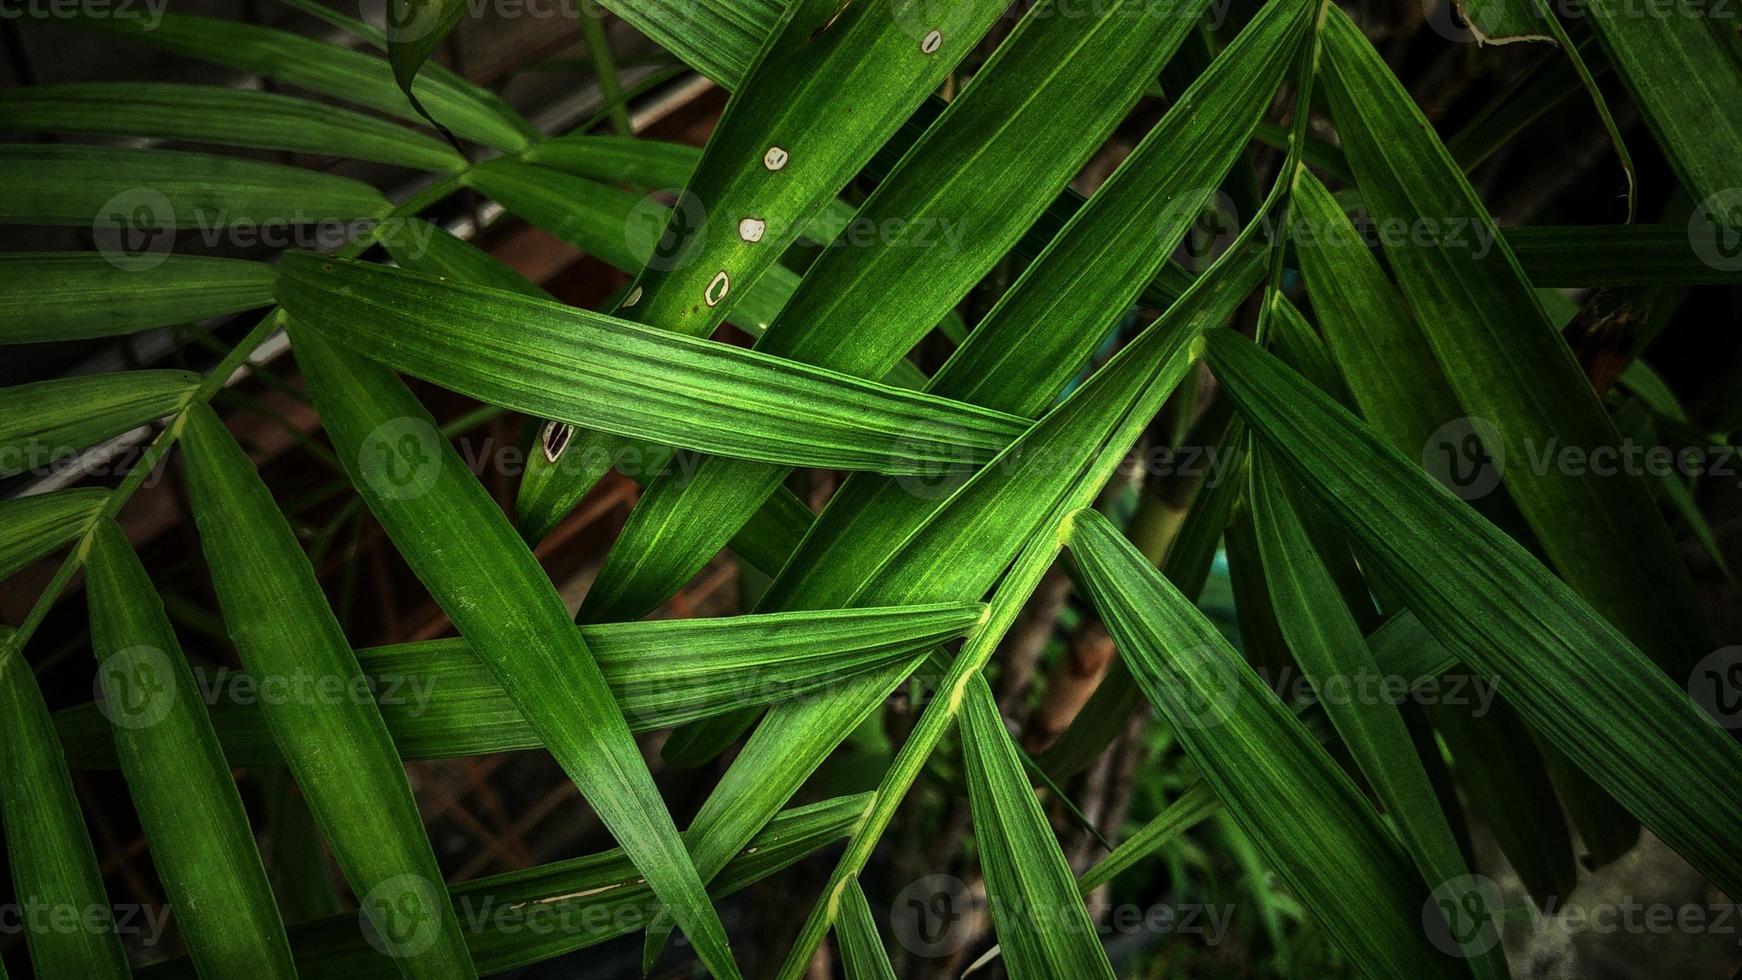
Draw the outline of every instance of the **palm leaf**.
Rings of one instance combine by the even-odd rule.
[[[289,948],[243,806],[196,683],[151,582],[119,528],[107,520],[93,530],[88,565],[92,636],[114,744],[160,877],[193,960],[207,976],[295,977]]]
[[[1248,343],[1226,334],[1208,336],[1210,364],[1241,412],[1288,472],[1306,486],[1441,643],[1500,688],[1526,721],[1720,887],[1734,891],[1742,879],[1734,854],[1723,842],[1736,839],[1741,811],[1734,784],[1701,777],[1742,764],[1742,749],[1628,641],[1532,557],[1333,402]]]
[[[958,221],[964,234],[959,245],[894,242],[830,251],[816,263],[758,350],[863,376],[880,376],[1013,245],[1135,97],[1139,80],[1151,76],[1182,38],[1193,2],[1182,0],[1181,9],[1154,5],[1135,12],[1113,3],[1083,24],[1039,6],[863,206],[858,220],[921,227],[943,220]],[[984,326],[997,325],[961,368],[939,385],[985,395],[959,380],[993,368],[990,352],[1001,358],[1018,349],[1043,378],[1011,378],[1013,411],[1027,415],[1043,409],[1167,257],[1174,244],[1250,130],[1228,125],[1224,137],[1190,126],[1188,110],[1154,133],[1140,166],[1128,160],[1123,183],[1069,239],[1060,239],[1016,288]],[[709,459],[682,482],[667,478],[649,487],[608,557],[582,615],[603,618],[641,614],[659,603],[698,570],[785,476],[781,468]],[[1203,90],[1250,127],[1264,103],[1265,56],[1279,50],[1285,62],[1304,22],[1304,4],[1282,4],[1294,17],[1270,17],[1247,48],[1259,51],[1251,90],[1210,81]],[[1197,165],[1167,168],[1161,149],[1175,139],[1204,154]],[[1045,125],[1069,102],[1078,106],[1070,133]],[[852,538],[870,541],[906,530],[892,520],[891,527]],[[895,309],[872,302],[873,294],[904,297]],[[912,499],[903,489],[883,485],[884,497]],[[1105,277],[1080,274],[1106,265]],[[974,461],[950,460],[959,471]]]
[[[625,849],[689,935],[704,963],[717,977],[737,977],[720,922],[600,670],[551,583],[499,509],[450,445],[440,438],[427,411],[388,369],[342,353],[317,334],[293,322],[293,342],[327,431],[354,485],[403,555]]]
[[[48,914],[25,918],[26,943],[36,975],[125,979],[129,972],[80,807],[35,676],[19,647],[17,633],[0,626],[0,827],[4,828],[14,896],[46,907]],[[55,925],[68,921],[69,914],[75,926],[70,929]]]
[[[1511,251],[1496,241],[1493,256],[1481,260],[1449,231],[1453,221],[1492,241],[1494,223],[1408,94],[1348,17],[1333,8],[1325,22],[1326,90],[1364,199],[1377,220],[1412,222],[1425,215],[1447,223],[1428,248],[1389,241],[1386,253],[1431,348],[1464,409],[1497,431],[1507,460],[1506,485],[1555,566],[1583,596],[1668,667],[1684,663],[1711,645],[1686,571],[1644,485],[1631,475],[1589,480],[1531,464],[1551,437],[1560,445],[1586,448],[1619,445],[1619,437],[1570,351],[1544,315]]]
[[[1167,719],[1204,776],[1276,874],[1283,878],[1364,976],[1456,977],[1469,975],[1462,964],[1430,946],[1420,930],[1428,892],[1368,802],[1336,764],[1196,608],[1189,603],[1097,512],[1080,510],[1069,525],[1069,544],[1093,599],[1147,697]]]
[[[0,131],[115,135],[281,150],[379,162],[433,171],[450,171],[465,167],[467,161],[449,147],[421,133],[349,110],[280,94],[216,86],[145,82],[107,83],[98,82],[32,86],[0,92]]]
[[[230,259],[145,252],[136,263],[123,253],[115,260],[100,253],[17,253],[0,255],[0,343],[12,344],[82,339],[127,334],[154,327],[194,321],[271,304],[276,273],[267,264]]]
[[[763,355],[560,305],[363,263],[293,253],[286,256],[279,286],[281,304],[300,325],[333,332],[361,353],[492,404],[676,446],[812,465],[907,473],[964,453],[984,460],[1021,431],[1021,419],[863,381]]]
[[[633,731],[651,731],[741,708],[807,696],[859,673],[910,659],[940,643],[964,634],[980,621],[980,606],[959,604],[586,626],[579,628]],[[357,659],[402,759],[452,758],[541,747],[539,736],[488,668],[462,638],[361,649]],[[258,690],[258,679],[243,672],[225,671],[204,681],[219,740],[232,767],[283,765],[284,760],[249,692]],[[113,769],[118,761],[103,713],[95,703],[58,711],[55,724],[73,767]]]
[[[393,953],[407,976],[474,976],[457,919],[442,900],[442,881],[400,761],[374,702],[306,697],[265,700],[260,708],[282,753],[383,947]],[[187,482],[194,515],[225,620],[245,667],[264,684],[281,677],[287,686],[300,677],[344,691],[360,690],[361,676],[355,658],[294,535],[247,458],[209,408],[196,404],[184,415]]]
[[[42,467],[113,436],[182,409],[201,378],[188,372],[162,370],[79,376],[0,388],[0,478]]]
[[[108,493],[102,489],[86,488],[35,495],[0,502],[0,581],[83,533],[107,499]]]
[[[146,43],[182,56],[216,64],[336,98],[411,121],[423,118],[397,84],[391,65],[384,59],[275,29],[213,18],[161,12],[153,19],[118,17],[82,16],[67,22],[80,29],[110,34]],[[419,101],[458,135],[507,152],[524,149],[540,136],[534,128],[488,90],[464,81],[449,72],[425,71],[412,88]]]
[[[1114,975],[1078,892],[1077,885],[1019,761],[1018,755],[984,678],[976,675],[965,698],[960,723],[969,794],[981,863],[1000,940],[1013,977],[1100,976],[1110,978]]]

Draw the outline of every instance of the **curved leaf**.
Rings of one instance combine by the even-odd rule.
[[[293,319],[292,340],[326,430],[354,485],[412,568],[502,686],[689,935],[705,965],[719,978],[736,978],[724,931],[601,671],[545,573],[494,502],[451,446],[441,439],[427,411],[389,370],[361,358],[347,355]]]
[[[913,229],[913,234],[885,234],[866,247],[832,248],[814,263],[785,309],[756,346],[760,352],[874,378],[889,370],[1019,239],[1127,110],[1186,34],[1199,0],[1127,4],[1119,0],[1076,16],[1038,4],[863,205],[854,219],[864,227]],[[638,615],[657,605],[701,567],[786,476],[780,467],[711,458],[681,482],[668,477],[650,484],[612,550],[582,613],[596,619]],[[1124,310],[1108,311],[1129,280],[1079,275],[1075,282],[1111,286],[1071,324],[1059,324],[1059,336],[1101,329]],[[1131,268],[1151,271],[1165,260],[1159,235],[1128,252]],[[1100,228],[1090,249],[1108,240],[1129,241]],[[1022,324],[1038,311],[1026,307],[1012,315]],[[1074,122],[1068,129],[1052,125],[1066,111]]]
[[[1531,725],[1717,885],[1730,893],[1742,889],[1742,866],[1729,842],[1742,837],[1742,785],[1708,776],[1742,767],[1742,748],[1626,639],[1529,554],[1328,398],[1248,342],[1230,335],[1208,336],[1209,363],[1238,409],[1289,473],[1302,482],[1445,648],[1488,678]]]
[[[11,629],[0,626],[0,827],[4,828],[14,896],[41,911],[23,918],[29,958],[38,976],[124,980],[130,975],[82,813],[42,693]]]
[[[354,180],[296,167],[196,153],[71,145],[0,144],[0,164],[10,177],[10,193],[0,200],[0,222],[73,225],[96,228],[103,252],[123,267],[146,268],[161,259],[171,242],[159,238],[172,229],[199,229],[204,236],[221,238],[232,228],[253,230],[263,225],[297,225],[384,217],[393,205],[374,188]]]
[[[1091,597],[1146,695],[1167,719],[1208,782],[1259,851],[1364,976],[1467,977],[1463,963],[1429,945],[1420,928],[1430,892],[1401,853],[1372,806],[1326,752],[1230,646],[1217,629],[1098,513],[1086,510],[1074,514],[1068,541]]]
[[[1021,431],[1021,419],[838,375],[827,371],[582,310],[358,262],[291,252],[283,260],[279,302],[305,328],[326,331],[368,357],[484,401],[533,414],[671,445],[808,465],[907,473],[962,455],[984,460]]]
[[[484,973],[497,974],[538,963],[633,932],[648,916],[656,903],[639,873],[621,850],[613,850],[455,884],[448,893],[456,914],[471,925],[466,938],[476,961]],[[781,812],[729,865],[714,884],[713,895],[725,896],[772,875],[821,850],[848,833],[865,809],[866,796],[839,797]],[[372,949],[358,933],[354,913],[303,924],[290,929],[297,962],[304,976],[376,980],[397,976],[390,960]],[[140,980],[193,980],[197,975],[186,960],[153,965],[138,972]]]
[[[846,980],[897,980],[880,937],[867,900],[856,879],[842,896],[842,913],[836,928]]]
[[[1643,481],[1626,473],[1600,478],[1574,476],[1556,466],[1534,466],[1532,457],[1564,447],[1619,446],[1619,436],[1571,352],[1545,315],[1509,248],[1497,239],[1496,225],[1407,92],[1346,14],[1332,7],[1324,27],[1326,91],[1364,200],[1377,221],[1432,225],[1427,244],[1386,238],[1386,251],[1423,333],[1464,409],[1497,432],[1505,455],[1505,484],[1557,569],[1583,595],[1668,668],[1680,670],[1712,646],[1686,570]],[[1478,256],[1482,241],[1492,243],[1493,255]]]
[[[367,698],[288,697],[264,699],[261,710],[335,857],[374,926],[376,939],[409,977],[475,976],[456,918],[443,899],[442,877],[421,824],[416,803],[377,706]],[[243,664],[260,682],[298,691],[300,682],[342,691],[366,690],[356,659],[295,536],[247,457],[209,408],[197,402],[184,414],[183,442],[189,498],[225,621]]]
[[[396,82],[390,64],[384,59],[280,30],[216,18],[161,12],[154,19],[85,15],[66,22],[78,28],[128,38],[186,56],[334,97],[405,119],[422,120]],[[539,132],[489,92],[444,72],[426,71],[412,87],[420,102],[458,135],[507,152],[522,150],[539,138]]]
[[[206,976],[295,977],[289,946],[243,806],[194,678],[152,584],[121,530],[109,520],[94,528],[87,564],[92,639],[114,744],[156,868],[192,958]]]
[[[1075,881],[1020,762],[1019,756],[984,678],[976,674],[964,703],[959,724],[977,847],[1000,942],[1014,978],[1114,976]]]
[[[579,628],[633,731],[650,731],[741,708],[811,695],[857,674],[912,657],[968,631],[981,618],[979,605],[954,604],[596,625]],[[450,758],[541,747],[539,736],[484,663],[462,638],[358,650],[357,659],[402,759]],[[201,681],[225,754],[233,767],[284,764],[256,703],[259,680],[245,672],[223,670]],[[72,765],[78,768],[109,769],[118,764],[106,720],[96,704],[84,704],[56,713],[56,725]]]

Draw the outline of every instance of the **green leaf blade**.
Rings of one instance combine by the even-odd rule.
[[[724,931],[603,675],[548,578],[495,503],[452,448],[439,435],[427,411],[391,372],[368,361],[346,356],[315,332],[292,322],[293,341],[327,431],[355,486],[413,569],[487,665],[690,936],[704,962],[717,977],[737,977]],[[409,459],[403,455],[407,437],[418,448]]]
[[[33,916],[26,921],[26,943],[32,965],[39,976],[70,976],[123,980],[130,975],[84,819],[36,679],[11,628],[0,628],[0,826],[4,826],[14,893],[22,900],[45,904],[53,918]],[[54,922],[65,922],[67,912],[74,913],[75,929],[57,928]]]
[[[458,922],[442,898],[442,879],[400,761],[374,703],[304,698],[263,703],[262,711],[325,836],[381,940],[409,977],[475,976]],[[197,404],[186,413],[183,437],[190,500],[227,626],[246,667],[260,679],[310,677],[354,691],[362,679],[356,660],[294,535],[249,461],[210,408]]]
[[[1742,887],[1742,866],[1724,842],[1741,836],[1742,803],[1735,783],[1704,776],[1742,766],[1742,748],[1697,707],[1687,694],[1535,559],[1325,396],[1241,338],[1212,333],[1207,348],[1212,368],[1241,413],[1289,473],[1308,487],[1446,648],[1497,685],[1521,715],[1654,831],[1723,889]]]
[[[123,253],[114,261],[104,253],[19,253],[0,255],[0,344],[35,343],[117,336],[159,326],[195,321],[272,304],[276,273],[264,263],[214,257],[141,253],[141,262],[133,263]]]
[[[188,371],[143,370],[111,374],[77,376],[0,388],[0,477],[10,476],[49,465],[111,437],[181,410],[201,379]]]
[[[453,171],[465,167],[467,161],[449,147],[421,133],[346,109],[281,94],[208,85],[140,82],[93,82],[27,86],[0,93],[0,131],[115,135],[281,150],[385,163],[438,172]]]
[[[288,943],[243,806],[195,680],[149,578],[119,528],[107,520],[94,530],[88,564],[92,640],[118,755],[156,867],[193,960],[207,976],[295,977]]]
[[[1080,510],[1074,517],[1068,541],[1096,604],[1144,692],[1169,721],[1210,784],[1265,857],[1270,869],[1283,878],[1365,976],[1467,977],[1463,964],[1430,946],[1420,927],[1428,891],[1394,844],[1376,814],[1350,780],[1212,626],[1098,513]]]
[[[1386,250],[1419,324],[1463,408],[1499,433],[1507,487],[1557,568],[1575,588],[1669,669],[1689,663],[1712,646],[1686,570],[1643,482],[1628,474],[1594,479],[1536,463],[1548,445],[1583,447],[1619,446],[1619,436],[1568,347],[1546,318],[1514,256],[1498,237],[1497,227],[1413,101],[1346,13],[1331,8],[1325,23],[1326,90],[1364,199],[1379,221],[1444,222],[1429,247],[1387,239]],[[1491,241],[1494,254],[1479,259],[1470,239]]]
[[[1022,430],[1022,419],[863,381],[760,354],[499,291],[450,283],[370,264],[291,253],[284,260],[279,289],[284,308],[306,328],[333,331],[357,352],[492,404],[660,443],[804,465],[909,472],[963,452],[985,460]]]

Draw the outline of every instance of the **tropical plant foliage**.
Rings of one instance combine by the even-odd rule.
[[[740,975],[715,900],[845,840],[816,902],[793,898],[794,939],[776,975],[797,980],[832,933],[848,977],[894,977],[883,917],[860,879],[917,784],[935,778],[965,797],[1001,966],[1015,977],[1113,976],[1089,896],[1221,819],[1249,866],[1268,870],[1349,971],[1368,977],[1507,977],[1492,889],[1470,845],[1466,805],[1539,903],[1571,886],[1575,843],[1557,817],[1565,805],[1589,868],[1615,860],[1648,830],[1726,894],[1742,897],[1742,748],[1700,694],[1742,672],[1712,636],[1687,560],[1718,545],[1682,476],[1533,465],[1546,452],[1599,453],[1655,428],[1720,443],[1738,418],[1732,397],[1703,429],[1640,356],[1690,286],[1742,286],[1742,41],[1721,16],[1637,20],[1598,1],[1589,25],[1521,0],[1468,5],[1478,36],[1546,41],[1538,68],[1445,138],[1350,15],[1327,0],[1004,2],[988,0],[602,0],[605,7],[732,95],[704,149],[537,126],[430,56],[469,8],[458,0],[389,0],[386,30],[295,0],[363,41],[363,50],[172,11],[155,23],[83,15],[70,25],[263,77],[274,90],[105,81],[0,92],[0,223],[96,227],[93,251],[0,254],[0,344],[103,338],[256,310],[260,319],[206,372],[136,370],[0,388],[0,478],[161,421],[146,452],[114,487],[57,490],[0,502],[0,575],[69,549],[28,613],[0,641],[0,818],[15,895],[96,914],[90,929],[28,928],[28,959],[42,978],[129,975],[70,771],[122,772],[185,951],[150,975],[461,977],[512,969],[644,929],[650,969],[675,928],[713,977]],[[286,334],[337,466],[458,636],[356,650],[330,605],[306,546],[212,403],[258,348]],[[546,749],[600,817],[620,849],[478,881],[443,880],[403,762]],[[228,637],[253,683],[294,676],[347,688],[405,674],[431,679],[427,711],[351,699],[236,704],[201,693],[156,585],[116,522],[136,490],[174,452]],[[1498,226],[1471,171],[1552,107],[1592,100],[1626,167],[1630,216],[1644,134],[1679,184],[1659,224]],[[1024,667],[999,655],[1060,566],[1119,652],[1106,678],[1055,745],[1036,757],[1007,730],[992,680]],[[1184,776],[1163,807],[1086,872],[1060,846],[1068,784],[1148,703]],[[231,770],[282,768],[292,777],[362,913],[288,924]],[[421,215],[462,191],[491,200],[629,275],[609,309],[571,307]],[[575,616],[533,550],[627,453],[661,460],[676,452],[693,464],[650,478]],[[525,416],[531,450],[513,514],[505,514],[406,378]],[[347,243],[263,262],[140,247],[134,236],[290,215],[364,229]],[[50,714],[26,646],[82,572],[99,699]],[[866,792],[816,799],[812,777],[895,696],[915,706],[909,729]],[[768,583],[747,615],[642,622],[725,548]],[[1228,470],[1168,500],[1131,487],[1129,453],[1182,443],[1192,424]],[[666,754],[696,763],[738,751],[682,829],[634,737],[673,727]],[[401,202],[356,179],[223,153],[226,146],[332,156],[423,172],[423,189]],[[1499,691],[1492,716],[1402,703],[1453,674]],[[1087,199],[1066,186],[1131,118],[1147,127]],[[461,914],[481,896],[513,909],[586,911],[543,933]],[[1567,296],[1630,301],[1628,330],[1591,334]],[[1199,607],[1225,540],[1237,630]],[[849,472],[818,514],[790,489],[801,468]],[[888,234],[815,252],[844,225],[954,231],[928,243]],[[22,140],[32,133],[174,140],[206,151]],[[1393,696],[1336,700],[1337,686],[1373,674],[1407,681]],[[1612,71],[1647,130],[1625,132],[1598,81]],[[1267,681],[1296,665],[1324,703],[1291,703]],[[607,119],[625,125],[624,90],[595,44]],[[637,236],[650,188],[664,188],[652,230]],[[1239,218],[1205,251],[1204,218]]]

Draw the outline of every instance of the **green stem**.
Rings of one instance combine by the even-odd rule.
[[[1321,0],[1319,11],[1301,53],[1301,61],[1288,137],[1287,153],[1276,179],[1277,186],[1283,189],[1276,232],[1270,243],[1270,267],[1263,301],[1260,305],[1255,334],[1255,341],[1263,346],[1268,335],[1273,303],[1280,294],[1292,214],[1292,195],[1294,183],[1305,166],[1304,159],[1312,95],[1315,85],[1320,54],[1320,31],[1328,0]]]
[[[583,35],[588,46],[594,72],[605,107],[617,135],[628,137],[634,135],[625,100],[603,21],[605,11],[595,3],[590,3],[581,11],[580,22]]]

